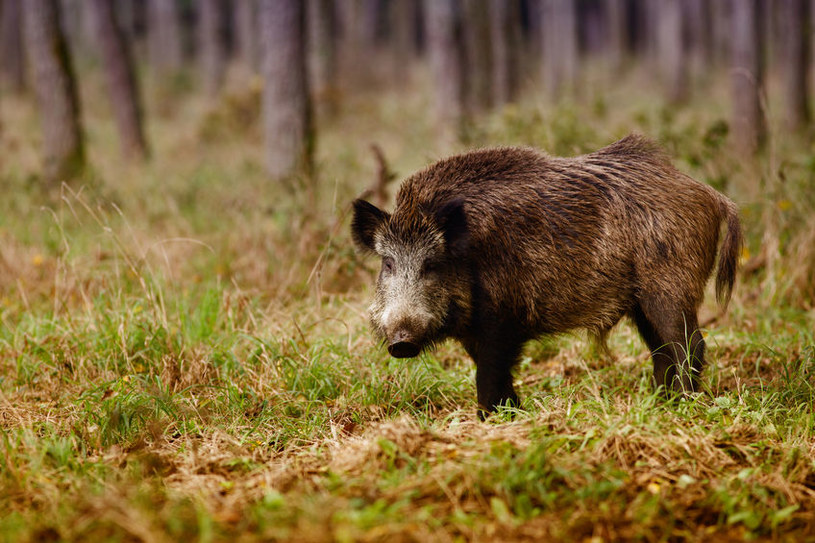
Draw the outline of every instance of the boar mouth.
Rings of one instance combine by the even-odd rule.
[[[387,348],[390,355],[396,358],[411,358],[417,356],[420,352],[422,348],[421,341],[417,338],[415,334],[403,328],[395,332],[389,339]]]
[[[390,355],[396,358],[411,358],[417,356],[422,348],[418,344],[411,341],[397,341],[388,345],[388,351]]]

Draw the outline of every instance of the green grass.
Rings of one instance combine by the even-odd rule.
[[[806,144],[787,137],[754,164],[744,164],[726,148],[721,89],[676,111],[642,90],[641,73],[606,92],[554,107],[532,97],[473,123],[467,134],[469,145],[528,144],[566,155],[591,150],[634,130],[663,140],[683,170],[735,196],[742,206],[750,256],[762,253],[770,220],[777,243],[768,263],[740,280],[730,309],[706,329],[709,365],[702,378],[706,393],[668,403],[652,391],[650,365],[644,345],[626,322],[609,337],[612,357],[604,356],[580,335],[544,339],[529,346],[515,376],[523,406],[477,421],[473,367],[461,348],[451,342],[415,360],[395,361],[370,337],[365,318],[376,263],[354,256],[347,231],[347,202],[372,182],[376,166],[367,144],[378,142],[400,177],[462,146],[436,147],[422,91],[351,96],[342,115],[321,123],[316,200],[265,180],[258,128],[251,121],[256,91],[230,96],[208,113],[198,97],[182,93],[148,101],[149,131],[157,156],[145,166],[120,161],[110,119],[94,109],[87,114],[93,172],[56,192],[42,192],[37,185],[37,133],[31,103],[14,97],[0,100],[4,124],[21,128],[0,135],[4,195],[0,210],[0,538],[6,541],[439,540],[680,540],[815,540],[815,331],[805,239],[812,210],[813,162]],[[85,99],[103,100],[97,75],[83,79]],[[701,309],[703,322],[717,313],[711,301]],[[759,183],[773,190],[755,196]]]

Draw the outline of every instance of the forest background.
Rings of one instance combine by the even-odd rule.
[[[811,99],[814,6],[805,0],[0,0],[0,540],[26,540],[419,540],[815,540],[815,163]],[[610,337],[611,358],[598,353],[582,335],[544,339],[529,346],[516,375],[523,408],[479,422],[475,416],[474,368],[460,347],[450,342],[416,360],[395,361],[370,337],[365,314],[378,264],[354,254],[348,233],[349,202],[361,194],[389,207],[400,178],[447,154],[486,145],[530,145],[560,156],[592,151],[634,131],[663,144],[681,170],[731,196],[740,206],[746,238],[739,281],[727,313],[707,302],[701,312],[710,353],[704,393],[680,402],[664,403],[652,391],[647,349],[626,322]]]

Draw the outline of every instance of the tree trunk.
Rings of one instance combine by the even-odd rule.
[[[543,28],[542,30],[543,12],[542,0],[526,0],[525,4],[521,4],[524,10],[523,16],[526,23],[524,30],[524,42],[525,55],[527,58],[524,68],[528,67],[534,69],[538,69],[542,64]],[[521,72],[526,73],[526,68]]]
[[[809,89],[810,34],[809,27],[810,8],[809,0],[782,0],[780,5],[783,46],[783,82],[785,97],[786,123],[788,128],[793,131],[800,130],[810,122],[810,113],[808,101]]]
[[[383,14],[383,6],[381,0],[362,0],[362,13],[361,24],[363,47],[367,50],[371,50],[376,47],[377,43],[384,33],[382,28]]]
[[[125,41],[129,44],[131,55],[135,66],[148,63],[148,6],[148,0],[114,0],[114,11],[122,29]]]
[[[175,0],[148,0],[148,52],[150,63],[160,77],[176,74],[182,67],[183,56],[181,31],[178,7]]]
[[[403,80],[410,72],[410,67],[418,55],[417,39],[418,33],[418,23],[420,16],[418,8],[420,4],[417,0],[394,0],[389,11],[389,23],[392,35],[393,65],[393,76],[396,81]]]
[[[78,62],[89,59],[98,60],[97,52],[94,47],[94,33],[92,21],[85,0],[60,0],[61,25],[62,31],[69,49],[74,52],[74,57]]]
[[[731,47],[732,43],[731,34],[732,27],[731,18],[733,0],[718,0],[710,3],[709,7],[711,14],[711,36],[713,55],[713,60],[720,65],[729,65],[731,61],[732,57]]]
[[[704,74],[711,62],[713,56],[712,45],[712,5],[706,0],[683,0],[684,27],[687,61],[690,72],[695,76]]]
[[[464,90],[465,106],[470,113],[482,111],[488,108],[491,104],[492,62],[490,44],[490,26],[487,0],[463,0],[463,39],[465,60],[463,65],[465,85]]]
[[[489,6],[490,33],[492,48],[492,102],[494,106],[500,106],[510,102],[515,99],[518,87],[519,71],[518,61],[520,54],[520,14],[518,2],[510,0],[490,0]]]
[[[25,0],[23,13],[26,45],[33,74],[33,84],[37,97],[43,133],[43,175],[49,183],[73,177],[81,172],[85,164],[85,158],[79,112],[79,106],[72,67],[60,25],[59,5],[56,0]]]
[[[636,16],[637,52],[641,60],[643,60],[647,63],[649,68],[654,69],[658,62],[658,46],[659,8],[662,3],[651,0],[638,0],[634,3],[637,9]]]
[[[144,159],[148,153],[142,125],[141,104],[131,55],[121,29],[115,18],[112,0],[92,0],[89,4],[92,12],[98,39],[98,45],[102,55],[110,100],[118,130],[123,154],[129,158]]]
[[[308,45],[309,51],[308,57],[310,72],[310,81],[316,98],[325,102],[329,106],[329,110],[332,114],[336,108],[337,82],[337,49],[338,45],[337,32],[337,16],[334,2],[330,0],[309,0],[307,7],[307,16],[309,21],[307,28],[309,35]]]
[[[222,6],[220,0],[199,0],[198,52],[200,61],[201,79],[205,93],[208,97],[213,98],[219,93],[223,83],[226,65],[226,57],[221,25],[223,19]]]
[[[731,128],[733,143],[738,151],[747,154],[753,154],[763,145],[765,137],[765,120],[762,114],[761,97],[763,86],[763,44],[762,23],[759,16],[760,0],[737,0],[732,3],[731,52],[731,75],[733,108]]]
[[[622,67],[626,52],[627,23],[626,4],[625,0],[605,0],[607,51],[607,55],[609,62],[609,67],[613,76],[617,75],[618,70]]]
[[[337,49],[338,53],[337,58],[340,68],[337,73],[342,74],[343,85],[354,84],[362,80],[369,67],[362,62],[365,39],[363,26],[364,8],[361,0],[335,0],[338,29]]]
[[[310,174],[314,139],[311,124],[311,108],[308,91],[305,46],[305,4],[300,0],[260,0],[259,19],[263,36],[264,68],[264,81],[263,109],[268,173],[275,179],[284,179],[300,173]]]
[[[21,27],[21,0],[3,0],[0,4],[0,77],[14,93],[21,93],[25,88],[25,79]]]
[[[667,98],[674,103],[683,102],[687,97],[688,89],[686,55],[684,50],[682,0],[662,0],[659,5],[658,20],[659,24],[658,31],[658,45],[659,63],[663,84]]]
[[[256,71],[258,67],[258,46],[257,17],[256,0],[236,0],[234,4],[234,35],[239,57],[245,66],[249,67],[252,71]]]
[[[542,0],[541,5],[543,52],[543,70],[544,86],[551,97],[557,99],[565,92],[572,92],[576,90],[576,81],[578,57],[578,42],[576,12],[576,4],[570,0]]]
[[[580,21],[580,31],[578,37],[578,47],[582,54],[588,56],[593,56],[605,51],[605,38],[604,34],[605,30],[603,7],[600,3],[596,2],[579,2],[576,8],[577,14],[577,20]]]
[[[457,18],[454,0],[425,0],[424,7],[427,47],[433,83],[435,112],[438,126],[444,135],[458,132],[463,116],[463,93],[462,52],[460,32],[460,24]]]
[[[136,25],[139,17],[139,11],[143,9],[143,5],[140,2],[137,7],[135,0],[113,0],[113,7],[115,16],[125,40],[130,43],[137,39]]]

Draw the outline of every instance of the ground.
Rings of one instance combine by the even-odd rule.
[[[635,76],[613,93],[552,106],[531,98],[473,122],[463,143],[435,144],[425,95],[388,92],[347,98],[342,113],[319,124],[318,179],[285,186],[265,179],[257,114],[257,88],[249,84],[230,91],[216,104],[148,86],[148,130],[154,158],[145,165],[120,160],[113,126],[105,111],[101,83],[90,77],[83,83],[83,99],[103,105],[85,113],[92,168],[82,180],[45,188],[37,181],[38,130],[32,105],[20,97],[0,99],[3,202],[0,215],[0,535],[3,540],[236,541],[481,541],[746,540],[815,541],[815,326],[806,240],[813,210],[811,149],[799,140],[771,140],[771,151],[750,165],[727,151],[721,87],[691,106],[676,111],[654,98],[629,98],[642,81]],[[727,192],[739,202],[748,237],[743,260],[746,267],[726,312],[709,300],[702,309],[709,359],[702,394],[669,402],[652,392],[648,352],[627,322],[614,329],[606,356],[579,335],[543,339],[529,346],[515,376],[523,407],[480,422],[476,416],[474,368],[459,345],[449,343],[415,360],[394,360],[370,336],[365,316],[377,263],[354,254],[348,232],[348,202],[374,181],[376,164],[368,145],[376,142],[400,177],[451,151],[486,144],[531,144],[558,154],[575,154],[602,146],[633,130],[661,140],[682,170]]]

